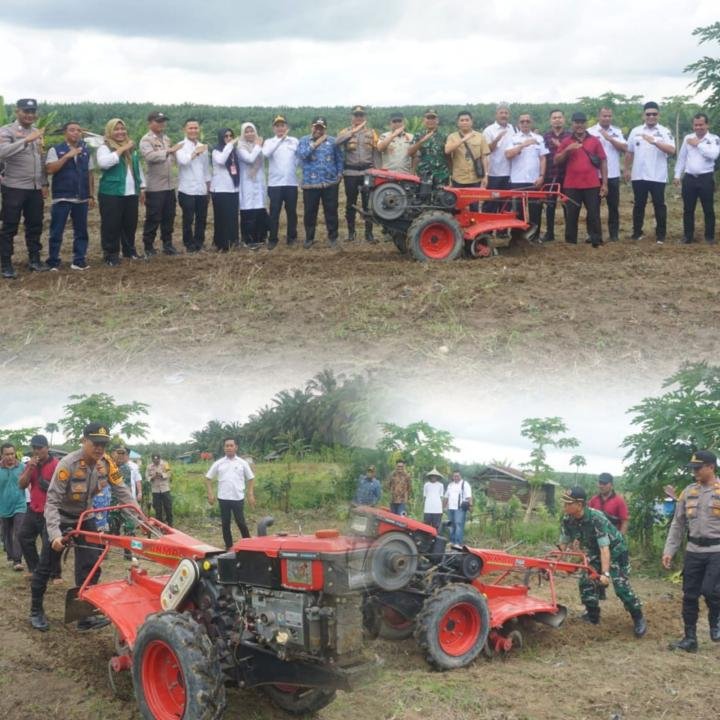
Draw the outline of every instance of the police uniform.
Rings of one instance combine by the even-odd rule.
[[[129,488],[125,485],[121,474],[110,457],[106,454],[93,465],[87,462],[84,450],[80,449],[65,456],[56,467],[47,494],[45,517],[49,542],[47,548],[43,548],[39,563],[31,579],[31,621],[36,629],[47,630],[47,620],[41,628],[32,621],[40,614],[44,619],[43,600],[50,574],[50,554],[54,552],[51,547],[54,540],[61,538],[64,532],[75,527],[81,513],[91,508],[93,497],[109,485],[115,502],[119,504],[135,504]],[[99,546],[77,541],[75,545],[75,582],[78,587],[83,584],[98,558]],[[84,437],[91,440],[110,439],[107,429],[98,424],[90,424],[86,429]],[[81,526],[83,530],[96,531],[95,518],[88,517]],[[90,584],[96,584],[101,576],[99,567]],[[98,430],[95,434],[88,434],[88,428]]]
[[[563,515],[560,543],[564,545],[571,545],[576,539],[587,556],[589,564],[597,571],[601,572],[600,551],[601,547],[610,547],[610,561],[609,576],[617,596],[634,620],[642,616],[642,605],[629,583],[629,562],[627,546],[624,537],[603,512],[585,507],[582,517],[576,519],[568,515]],[[586,573],[582,573],[579,582],[581,601],[587,608],[588,618],[592,622],[597,622],[600,615],[598,585],[589,579]]]
[[[692,483],[683,490],[678,500],[664,549],[662,554],[672,557],[679,548],[686,534],[688,542],[683,565],[683,591],[682,614],[687,638],[689,629],[694,639],[699,610],[699,597],[704,595],[707,606],[712,639],[720,642],[720,481],[716,476],[713,482],[706,484]],[[693,461],[700,455],[700,451],[693,456]]]

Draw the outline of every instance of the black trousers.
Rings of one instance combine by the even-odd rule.
[[[633,219],[633,235],[638,236],[642,234],[647,200],[649,195],[653,203],[656,225],[656,239],[665,240],[667,232],[667,208],[664,197],[666,184],[663,182],[636,180],[632,182],[634,198],[632,215]]]
[[[248,538],[250,535],[244,515],[244,500],[230,500],[218,499],[220,510],[223,539],[227,550],[233,545],[233,541],[231,529],[231,516],[233,516],[243,538]]]
[[[270,202],[270,219],[269,240],[270,244],[274,244],[278,242],[279,225],[279,218],[284,204],[287,222],[287,239],[288,243],[293,242],[297,240],[297,212],[298,190],[297,186],[278,186],[267,188]]]
[[[620,194],[620,177],[607,179],[608,190],[605,199],[607,205],[608,215],[608,235],[610,240],[617,240],[619,237],[619,216]]]
[[[720,615],[720,552],[698,553],[686,552],[683,567],[683,590],[682,613],[683,621],[686,626],[696,626],[699,612],[699,599],[701,595],[705,598],[711,622],[715,622]]]
[[[492,176],[488,175],[488,180],[487,189],[506,190],[510,188],[510,176]],[[482,212],[491,213],[501,212],[506,201],[488,201],[483,204]]]
[[[230,247],[238,245],[239,235],[239,193],[235,192],[215,192],[211,193],[212,198],[214,221],[214,229],[213,242],[217,249],[224,252],[228,251]]]
[[[161,240],[164,248],[172,247],[172,238],[176,209],[176,196],[174,190],[145,192],[145,206],[146,212],[143,233],[143,243],[146,250],[152,250],[158,228],[160,228]]]
[[[52,574],[52,568],[55,561],[52,556],[57,555],[59,559],[62,553],[56,553],[48,542],[41,550],[39,561],[31,580],[31,611],[40,611],[43,607],[43,598],[46,591],[48,582]],[[102,550],[102,546],[77,541],[74,545],[75,565],[75,584],[78,588],[84,583]],[[85,521],[81,526],[83,530],[96,531],[96,526],[94,518]],[[61,523],[60,528],[63,532],[75,527],[75,523]],[[95,584],[99,581],[101,574],[101,568],[98,568],[90,583]]]
[[[16,564],[22,562],[22,548],[20,538],[22,525],[23,525],[25,513],[17,513],[13,516],[2,519],[2,525],[3,543],[5,547],[6,556],[8,560]]]
[[[103,194],[99,194],[99,208],[101,224],[101,244],[105,260],[118,259],[121,251],[125,257],[131,257],[136,253],[135,246],[135,234],[137,230],[139,195],[123,196],[115,196]]]
[[[695,213],[697,201],[700,200],[704,217],[704,237],[706,241],[714,241],[715,233],[714,191],[715,191],[714,173],[711,172],[695,176],[686,173],[682,179],[683,219],[683,240],[690,242],[694,239],[695,223]]]
[[[266,208],[255,208],[257,209],[240,210],[240,233],[242,242],[249,246],[253,246],[263,244],[267,236],[269,221]]]
[[[545,203],[546,235],[549,237],[554,237],[555,228],[554,230],[555,217],[557,205],[557,201],[552,200]],[[560,185],[560,189],[563,190],[563,184],[564,176],[553,175],[545,178],[545,184],[556,184]],[[563,204],[562,208],[565,213],[565,207]]]
[[[542,207],[543,203],[539,201],[528,200],[528,216],[527,221],[536,228],[534,232],[539,235],[542,218]],[[523,190],[534,191],[536,187],[523,183],[510,183],[509,188],[514,190],[518,189]],[[516,201],[517,208],[516,213],[520,219],[524,219],[519,201]]]
[[[0,212],[0,260],[3,266],[10,264],[14,251],[14,238],[17,233],[21,218],[24,218],[26,247],[30,261],[39,261],[42,248],[40,240],[43,223],[44,202],[41,190],[30,190],[8,187],[3,185],[1,189],[2,205]]]
[[[311,188],[303,190],[304,212],[304,224],[306,241],[314,241],[319,207],[322,203],[329,240],[333,241],[337,240],[339,223],[338,213],[339,191],[339,185],[335,184],[322,188]]]
[[[178,202],[182,212],[183,244],[188,251],[200,250],[204,246],[209,199],[208,195],[191,195],[178,192]]]
[[[343,178],[346,197],[346,208],[345,215],[349,233],[354,233],[355,229],[356,211],[355,206],[357,202],[358,194],[360,193],[363,210],[368,211],[369,194],[360,192],[363,185],[365,175],[345,175]],[[372,222],[366,219],[365,224],[366,233],[372,228]]]
[[[152,492],[152,503],[156,518],[167,525],[172,526],[173,524],[172,497],[170,491],[156,493],[158,492]]]
[[[41,552],[49,542],[43,513],[28,509],[21,526],[19,538],[22,552],[30,572],[34,572],[39,563],[39,556],[36,542],[39,535],[41,539]],[[50,558],[51,565],[50,574],[51,579],[61,577],[61,555],[57,553],[51,553]]]
[[[599,187],[583,189],[565,188],[564,192],[572,202],[567,203],[565,234],[565,242],[577,244],[578,224],[581,206],[585,206],[587,214],[587,227],[591,242],[595,245],[602,243],[602,231],[600,217],[600,200]]]

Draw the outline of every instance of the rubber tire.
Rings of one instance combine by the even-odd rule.
[[[463,233],[457,220],[451,215],[445,212],[433,211],[427,211],[418,216],[412,223],[408,229],[407,244],[414,258],[421,262],[449,262],[459,257],[463,251],[464,247]],[[422,233],[431,225],[444,225],[451,234],[452,243],[447,253],[441,257],[434,257],[426,253],[421,246]]]
[[[223,715],[226,707],[225,678],[221,670],[216,648],[210,640],[203,628],[188,615],[169,611],[149,615],[139,630],[133,652],[132,678],[139,709],[142,717],[148,720],[157,720],[157,716],[148,705],[142,679],[142,672],[145,653],[149,645],[156,641],[166,644],[174,654],[182,672],[185,683],[185,708],[180,720],[219,720]]]
[[[267,685],[260,687],[276,707],[292,715],[302,715],[314,713],[329,705],[335,698],[337,691],[320,688],[298,688],[295,693],[286,692],[273,685]]]
[[[486,600],[479,591],[470,585],[457,583],[444,586],[427,599],[416,619],[415,639],[425,654],[427,662],[437,670],[447,670],[465,667],[478,657],[484,648],[490,629],[490,616]],[[470,604],[479,616],[480,627],[476,637],[469,648],[462,655],[449,655],[441,646],[439,638],[441,622],[447,613],[455,606],[461,604]]]
[[[376,610],[378,614],[377,622],[378,626],[378,636],[383,639],[391,641],[397,641],[404,640],[412,636],[415,628],[415,624],[412,620],[407,620],[403,623],[398,625],[389,620],[384,611],[385,609],[389,610],[399,617],[403,617],[400,614],[390,608],[386,608],[379,606]]]

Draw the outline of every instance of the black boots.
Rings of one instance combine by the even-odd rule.
[[[647,631],[647,623],[641,611],[637,613],[632,615],[634,630],[635,637],[639,638],[645,635]]]
[[[49,630],[49,624],[42,606],[42,600],[38,601],[34,597],[31,606],[30,623],[33,629],[44,632]]]
[[[677,641],[670,643],[669,648],[671,650],[682,650],[691,653],[697,652],[698,648],[696,630],[696,626],[685,626],[684,637]]]
[[[720,642],[720,616],[716,617],[709,617],[709,629],[710,639],[714,642]]]
[[[586,612],[580,617],[581,621],[591,624],[595,625],[599,624],[600,620],[600,610],[599,606],[586,606]]]

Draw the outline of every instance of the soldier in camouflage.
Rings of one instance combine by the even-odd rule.
[[[602,512],[587,507],[587,496],[583,487],[574,487],[563,494],[564,512],[561,526],[560,549],[572,548],[584,551],[591,566],[600,573],[599,582],[592,581],[583,573],[579,582],[581,601],[586,606],[586,612],[582,617],[583,621],[598,625],[600,619],[599,599],[604,598],[604,589],[612,581],[615,592],[633,619],[635,637],[641,637],[646,633],[647,627],[640,602],[629,583],[629,563],[627,546],[624,537]]]
[[[408,155],[412,157],[418,156],[416,168],[416,174],[421,177],[431,176],[434,183],[438,185],[448,185],[450,180],[449,168],[445,152],[446,136],[439,131],[439,117],[437,111],[433,109],[427,109],[424,115],[425,132],[416,133],[413,139],[413,143],[408,149]]]

